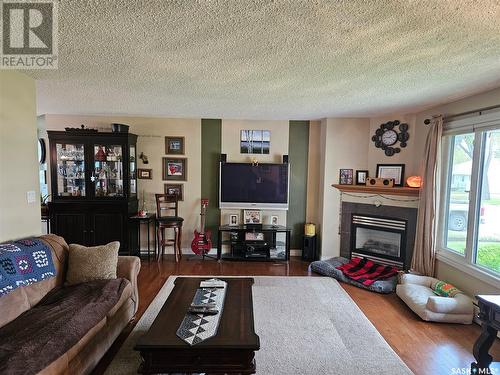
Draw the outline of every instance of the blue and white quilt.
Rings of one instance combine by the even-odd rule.
[[[29,285],[48,278],[56,276],[56,272],[52,258],[51,250],[43,241],[33,238],[29,238],[7,243],[0,244],[0,297],[9,293],[18,287]]]

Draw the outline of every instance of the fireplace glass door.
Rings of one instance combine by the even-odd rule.
[[[351,241],[351,255],[365,257],[378,263],[394,265],[398,267],[403,267],[405,262],[406,234],[406,221],[393,218],[387,218],[364,215],[352,215]]]
[[[388,231],[379,229],[368,228],[357,226],[355,234],[355,249],[358,251],[368,252],[372,254],[395,258],[399,258],[401,254],[402,234],[397,232]]]

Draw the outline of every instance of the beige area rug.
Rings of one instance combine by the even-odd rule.
[[[257,375],[327,374],[372,374],[397,375],[413,374],[387,343],[349,296],[334,279],[319,277],[254,277],[253,296],[256,333],[260,336],[261,349],[256,353]],[[139,355],[133,349],[137,339],[147,331],[173,288],[174,277],[170,277],[146,311],[106,371],[106,375],[136,374],[140,361]]]

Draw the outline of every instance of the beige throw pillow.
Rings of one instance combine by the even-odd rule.
[[[117,240],[106,245],[91,247],[87,247],[76,244],[70,244],[69,248],[68,271],[67,269],[66,281],[68,285],[71,285],[94,280],[107,279],[112,279],[117,278],[117,272],[118,254],[120,243]]]

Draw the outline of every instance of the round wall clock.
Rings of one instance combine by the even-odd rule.
[[[377,148],[384,150],[386,156],[392,156],[397,153],[401,152],[401,148],[405,148],[407,146],[407,142],[409,138],[408,128],[408,124],[402,123],[398,120],[394,120],[380,125],[380,126],[372,137],[372,140]],[[399,145],[396,144],[399,142]]]

